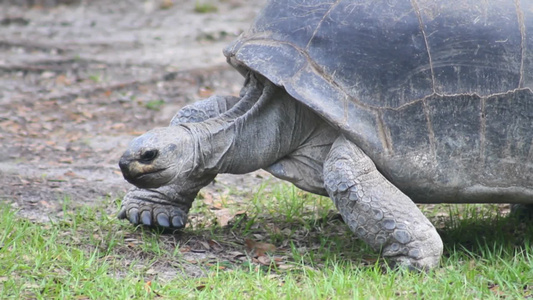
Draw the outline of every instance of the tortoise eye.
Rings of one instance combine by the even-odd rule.
[[[144,163],[149,163],[153,161],[157,156],[158,154],[158,150],[152,149],[154,150],[148,150],[143,152],[140,157],[140,161]]]

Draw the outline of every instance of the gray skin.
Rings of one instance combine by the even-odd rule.
[[[442,243],[435,229],[411,200],[384,178],[377,170],[373,162],[357,147],[315,113],[287,94],[284,90],[261,78],[251,75],[244,89],[242,99],[231,97],[213,97],[182,109],[173,119],[169,127],[155,129],[133,140],[129,148],[121,158],[120,165],[126,179],[136,186],[125,196],[119,218],[128,218],[131,223],[179,229],[185,225],[187,213],[198,191],[213,180],[218,173],[241,174],[263,168],[280,178],[290,181],[300,188],[314,193],[331,196],[349,226],[362,239],[394,263],[418,269],[432,268],[437,264],[442,253]],[[251,139],[263,141],[259,148],[249,147]],[[257,131],[268,126],[276,130]],[[239,163],[244,159],[246,164]]]
[[[247,78],[240,97],[213,97],[179,111],[169,127],[154,129],[133,140],[119,163],[125,178],[136,187],[126,195],[119,216],[135,224],[181,229],[186,224],[186,215],[198,191],[221,173],[241,174],[263,168],[307,191],[328,196],[334,201],[344,220],[355,234],[393,263],[416,269],[430,269],[438,264],[444,246],[435,229],[414,203],[504,203],[533,204],[533,67],[533,40],[525,35],[533,30],[533,12],[520,8],[521,1],[400,1],[382,3],[370,0],[325,2],[312,0],[303,5],[297,0],[271,0],[251,28],[224,51],[228,62]]]

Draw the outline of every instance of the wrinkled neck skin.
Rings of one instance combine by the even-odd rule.
[[[265,80],[261,82],[254,80],[249,80],[241,100],[231,109],[223,115],[198,123],[191,123],[181,124],[175,128],[183,133],[183,129],[189,133],[194,146],[192,156],[192,165],[186,174],[177,174],[168,186],[177,189],[171,199],[180,199],[192,202],[198,191],[212,181],[217,174],[222,173],[243,174],[270,166],[299,147],[322,122],[316,114],[291,97],[282,89]]]
[[[270,166],[281,158],[291,153],[301,145],[318,124],[318,116],[288,95],[284,90],[267,81],[264,85],[258,83],[256,88],[249,92],[254,96],[250,97],[244,96],[242,101],[236,107],[220,117],[208,120],[200,123],[182,124],[191,134],[195,145],[194,157],[195,165],[192,173],[193,177],[209,174],[215,175],[221,173],[243,174]]]
[[[177,139],[176,145],[186,145],[187,151],[180,155],[186,155],[186,163],[169,182],[157,188],[137,189],[128,193],[129,197],[148,202],[166,203],[178,207],[187,213],[199,190],[211,182],[220,173],[242,174],[270,166],[293,152],[308,140],[317,129],[324,126],[324,121],[309,109],[291,97],[282,89],[264,79],[258,80],[251,74],[241,93],[241,98],[232,108],[222,115],[197,123],[186,123],[166,128],[168,135]]]

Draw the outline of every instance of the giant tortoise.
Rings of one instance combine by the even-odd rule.
[[[220,173],[242,174],[262,168],[304,190],[331,197],[344,220],[355,234],[393,263],[417,269],[428,269],[437,265],[443,250],[442,242],[434,227],[414,203],[533,203],[533,2],[523,0],[460,1],[409,0],[270,0],[249,29],[223,51],[228,62],[246,78],[240,97],[215,96],[183,108],[173,119],[169,127],[154,129],[133,140],[119,162],[124,178],[136,186],[125,196],[119,216],[135,224],[175,228],[184,227],[187,213],[197,193]]]

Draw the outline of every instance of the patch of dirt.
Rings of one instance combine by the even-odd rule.
[[[166,126],[173,115],[184,105],[212,94],[238,94],[243,78],[226,64],[222,49],[248,27],[265,0],[230,0],[210,1],[218,11],[209,13],[195,12],[195,1],[178,0],[116,1],[13,0],[0,2],[0,154],[0,199],[19,209],[22,216],[35,220],[46,221],[60,212],[65,196],[75,205],[92,205],[108,197],[116,198],[124,194],[130,186],[123,178],[117,165],[118,159],[132,138],[156,126]],[[261,180],[255,176],[220,176],[217,188],[227,185],[254,186]]]

